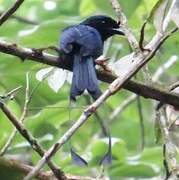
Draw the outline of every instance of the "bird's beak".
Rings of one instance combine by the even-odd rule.
[[[124,36],[126,34],[119,28],[117,29],[116,27],[114,30],[114,28],[110,30],[113,34],[121,35]]]

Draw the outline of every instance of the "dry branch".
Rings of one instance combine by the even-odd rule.
[[[156,83],[160,78],[166,71],[168,69],[177,62],[178,58],[176,56],[172,56],[169,60],[160,66],[156,71],[152,77],[152,79],[151,79],[153,83]],[[136,100],[137,96],[136,94],[133,94],[126,99],[116,108],[115,109],[110,115],[109,117],[110,121],[110,122],[114,120],[121,112],[133,102]],[[172,86],[174,89],[175,87],[174,85],[174,88],[172,84]]]
[[[28,111],[27,110],[28,106],[30,102],[29,95],[29,74],[27,71],[26,76],[26,83],[25,98],[24,107],[22,113],[22,114],[19,121],[22,123],[23,123],[26,117]],[[3,148],[2,148],[0,152],[0,156],[4,155],[12,143],[17,133],[18,132],[16,128],[15,127],[13,131],[10,135],[9,138]]]
[[[118,1],[116,0],[110,0],[113,8],[115,10],[119,20],[121,24],[120,25],[125,34],[128,39],[129,43],[131,47],[134,51],[138,51],[140,50],[138,42],[131,30],[128,25],[127,18],[123,12],[121,7]]]
[[[64,59],[63,56],[58,57],[50,54],[44,53],[38,53],[38,51],[34,49],[32,49],[20,47],[16,44],[10,43],[4,42],[6,41],[0,41],[0,52],[19,57],[21,59],[26,60],[30,60],[41,63],[59,67],[64,69],[71,70],[68,64],[70,64],[69,63],[68,59]],[[167,88],[166,91],[164,88],[160,89],[159,87],[155,87],[147,85],[134,81],[129,80],[126,84],[125,83],[123,88],[124,88],[146,98],[149,98],[157,100],[163,102],[167,104],[170,104],[174,106],[179,106],[179,96],[173,93],[169,93]],[[113,74],[108,72],[98,70],[97,72],[99,80],[104,81],[102,82],[110,83],[114,81],[114,80],[118,77]]]
[[[38,25],[39,23],[40,22],[36,21],[26,18],[13,14],[9,17],[12,19],[14,19],[18,21],[19,22],[26,24],[34,25]],[[1,15],[5,13],[0,11],[0,16],[3,16]]]
[[[177,153],[176,148],[173,142],[172,141],[171,137],[170,128],[168,124],[167,123],[167,119],[165,111],[164,113],[165,107],[163,107],[159,109],[158,112],[156,112],[157,119],[155,120],[159,121],[160,128],[162,133],[163,141],[164,141],[165,149],[164,157],[168,167],[167,166],[167,171],[169,171],[169,173],[172,173],[173,178],[178,176],[179,172],[179,166],[177,162]]]
[[[16,2],[11,6],[13,7],[11,7],[0,16],[0,25],[2,25],[6,20],[7,22],[7,20],[11,15],[12,17],[12,15],[21,5],[24,1],[25,0],[16,0]]]
[[[24,175],[28,174],[32,169],[33,167],[29,165],[25,164],[24,163],[13,158],[14,159],[10,158],[0,157],[0,163],[1,167],[7,167],[7,168],[15,170]],[[39,172],[36,177],[40,180],[54,180],[56,179],[54,175],[51,171],[43,172],[45,171],[39,171]],[[90,177],[82,176],[78,176],[69,174],[65,175],[67,176],[67,180],[95,180],[94,178]]]
[[[35,151],[41,156],[43,156],[45,152],[43,148],[42,148],[38,142],[27,129],[25,129],[22,123],[18,121],[17,117],[13,114],[9,108],[2,102],[0,102],[0,107],[3,112],[11,122],[16,128],[23,137],[29,142],[31,146],[34,150]],[[50,161],[49,160],[48,164],[50,168],[54,173],[55,176],[60,180],[66,180],[66,178],[62,171],[54,164]]]

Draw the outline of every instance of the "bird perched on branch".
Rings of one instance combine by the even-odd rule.
[[[111,17],[100,15],[97,16],[92,16],[88,18],[81,23],[77,25],[72,26],[65,28],[61,34],[60,48],[64,54],[68,55],[72,62],[73,76],[71,89],[70,94],[70,99],[76,101],[76,96],[81,95],[86,89],[95,101],[101,94],[101,92],[98,85],[98,81],[95,69],[95,60],[103,53],[103,49],[104,41],[108,38],[116,34],[121,35],[125,34],[119,29],[120,23],[115,21]]]

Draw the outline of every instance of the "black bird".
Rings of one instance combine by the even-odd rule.
[[[104,41],[111,36],[116,34],[121,35],[125,34],[119,29],[120,23],[117,22],[110,17],[102,15],[97,16],[92,16],[88,18],[81,23],[77,25],[72,26],[65,28],[61,34],[60,47],[63,53],[67,55],[71,59],[73,68],[73,76],[71,89],[70,94],[70,99],[75,101],[77,96],[82,94],[86,90],[88,91],[95,101],[101,94],[101,92],[98,85],[98,81],[95,69],[95,60],[103,53],[103,49]]]

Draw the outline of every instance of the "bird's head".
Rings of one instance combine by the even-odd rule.
[[[81,24],[87,25],[96,29],[100,33],[103,40],[105,40],[111,36],[116,34],[120,35],[124,35],[124,34],[120,28],[120,22],[115,21],[115,20],[108,16],[100,15],[96,15],[98,16],[92,16],[83,21]]]

